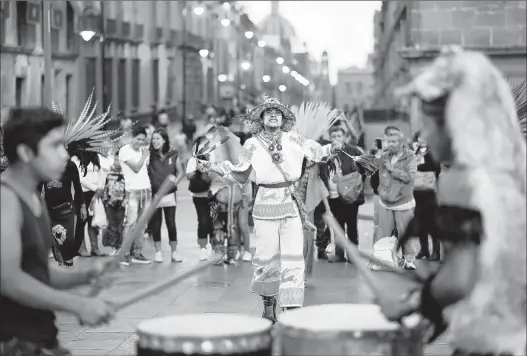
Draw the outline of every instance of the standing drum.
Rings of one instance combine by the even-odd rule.
[[[420,327],[408,329],[386,319],[381,312],[379,306],[366,304],[327,304],[295,309],[282,314],[278,317],[278,347],[280,355],[295,356],[313,356],[322,355],[343,356],[348,355],[419,356],[423,355],[423,334]]]
[[[168,356],[191,355],[236,355],[259,356],[271,356],[272,345],[271,324],[268,320],[235,314],[221,314],[199,314],[179,315],[149,320],[139,324],[137,332],[138,336],[137,351],[138,356]]]

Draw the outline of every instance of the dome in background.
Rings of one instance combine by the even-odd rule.
[[[279,36],[281,39],[285,39],[290,40],[296,37],[296,33],[292,25],[284,17],[279,14],[279,1],[271,1],[271,14],[264,19],[258,26],[263,34],[275,36]]]

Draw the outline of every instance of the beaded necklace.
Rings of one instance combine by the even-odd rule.
[[[281,143],[282,135],[282,131],[280,130],[275,133],[270,133],[263,130],[260,134],[261,138],[268,144],[267,148],[274,162],[280,163],[283,162],[283,156],[282,152],[281,152],[283,148]]]

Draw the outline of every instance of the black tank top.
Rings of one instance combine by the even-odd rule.
[[[0,296],[0,340],[4,341],[15,337],[21,340],[26,340],[50,347],[56,345],[58,331],[55,325],[55,315],[52,311],[27,307],[7,297]],[[46,285],[50,284],[48,261],[49,252],[52,246],[51,226],[45,203],[40,199],[42,210],[40,217],[36,217],[28,205],[20,198],[18,193],[5,182],[0,185],[13,191],[19,199],[22,212],[23,222],[21,231],[22,249],[21,267],[23,271]]]

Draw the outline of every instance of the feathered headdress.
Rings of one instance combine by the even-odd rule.
[[[109,123],[114,117],[110,115],[110,105],[107,111],[100,115],[95,116],[97,104],[96,102],[92,108],[93,91],[92,91],[79,117],[68,123],[65,132],[65,142],[71,156],[76,155],[83,151],[92,152],[106,156],[113,153],[118,148],[121,136],[123,135],[122,129],[110,130],[106,130],[105,125]],[[60,104],[53,102],[52,109],[56,112],[64,116],[64,110]]]
[[[245,114],[235,118],[245,123],[252,134],[256,134],[263,130],[263,122],[262,113],[266,110],[272,108],[280,110],[283,115],[283,121],[281,130],[285,132],[291,131],[295,125],[295,117],[293,113],[289,108],[282,104],[276,99],[268,96],[264,94],[262,97],[265,102],[252,109],[247,109]]]

